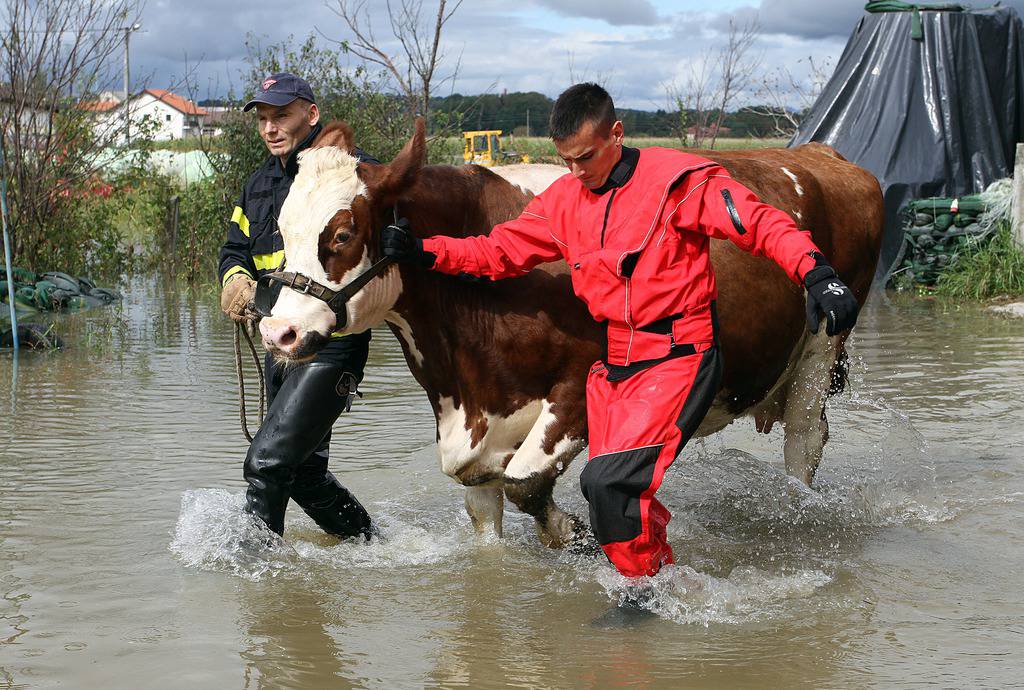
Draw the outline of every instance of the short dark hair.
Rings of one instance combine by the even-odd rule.
[[[549,122],[551,140],[560,141],[575,135],[586,122],[594,122],[607,131],[617,121],[614,105],[611,97],[605,89],[594,83],[580,83],[570,87],[560,94],[552,109]]]

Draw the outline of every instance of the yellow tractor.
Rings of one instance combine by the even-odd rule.
[[[463,131],[464,143],[464,163],[469,164],[476,164],[484,166],[492,166],[497,164],[514,163],[519,162],[526,163],[530,162],[528,155],[518,153],[503,147],[500,138],[502,130]]]

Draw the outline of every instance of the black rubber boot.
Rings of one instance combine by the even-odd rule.
[[[326,532],[341,537],[361,535],[368,540],[371,535],[371,521],[367,512],[350,491],[343,486],[327,468],[328,460],[325,447],[323,452],[319,451],[313,453],[309,458],[297,471],[292,489],[291,497],[317,525]]]
[[[264,521],[272,531],[283,535],[285,513],[289,498],[294,498],[322,529],[339,537],[370,536],[370,518],[364,509],[327,469],[327,452],[331,427],[350,403],[349,388],[354,387],[355,378],[336,364],[316,361],[295,367],[281,367],[268,359],[267,380],[270,404],[267,414],[249,449],[244,466],[244,476],[248,484],[246,510]]]

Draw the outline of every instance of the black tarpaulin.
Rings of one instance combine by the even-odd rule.
[[[953,197],[982,191],[990,182],[1012,175],[1016,142],[1024,140],[1024,51],[1021,19],[1011,7],[966,11],[930,11],[921,5],[918,12],[867,13],[855,28],[831,78],[792,140],[789,146],[815,141],[830,145],[848,159],[874,173],[885,194],[886,228],[877,278],[886,279],[899,255],[903,240],[898,213],[911,199],[936,196]]]

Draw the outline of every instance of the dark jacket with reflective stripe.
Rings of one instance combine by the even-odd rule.
[[[290,155],[284,169],[276,156],[270,156],[248,180],[233,211],[227,233],[227,239],[220,251],[219,276],[222,283],[240,271],[253,278],[276,269],[283,258],[283,241],[276,221],[298,170],[297,155],[313,142],[323,128],[318,123]],[[359,161],[378,163],[376,159],[357,148],[355,154]]]
[[[319,122],[290,155],[283,169],[277,156],[270,155],[248,180],[234,209],[228,227],[227,238],[219,253],[219,275],[222,285],[239,271],[253,278],[275,270],[280,264],[284,255],[284,244],[277,223],[281,210],[298,170],[297,154],[308,147],[323,129]],[[378,163],[376,159],[357,148],[355,154],[359,161]],[[328,349],[334,349],[343,344],[332,342]],[[369,339],[369,332],[356,337]],[[344,341],[350,338],[335,338],[331,341]]]

